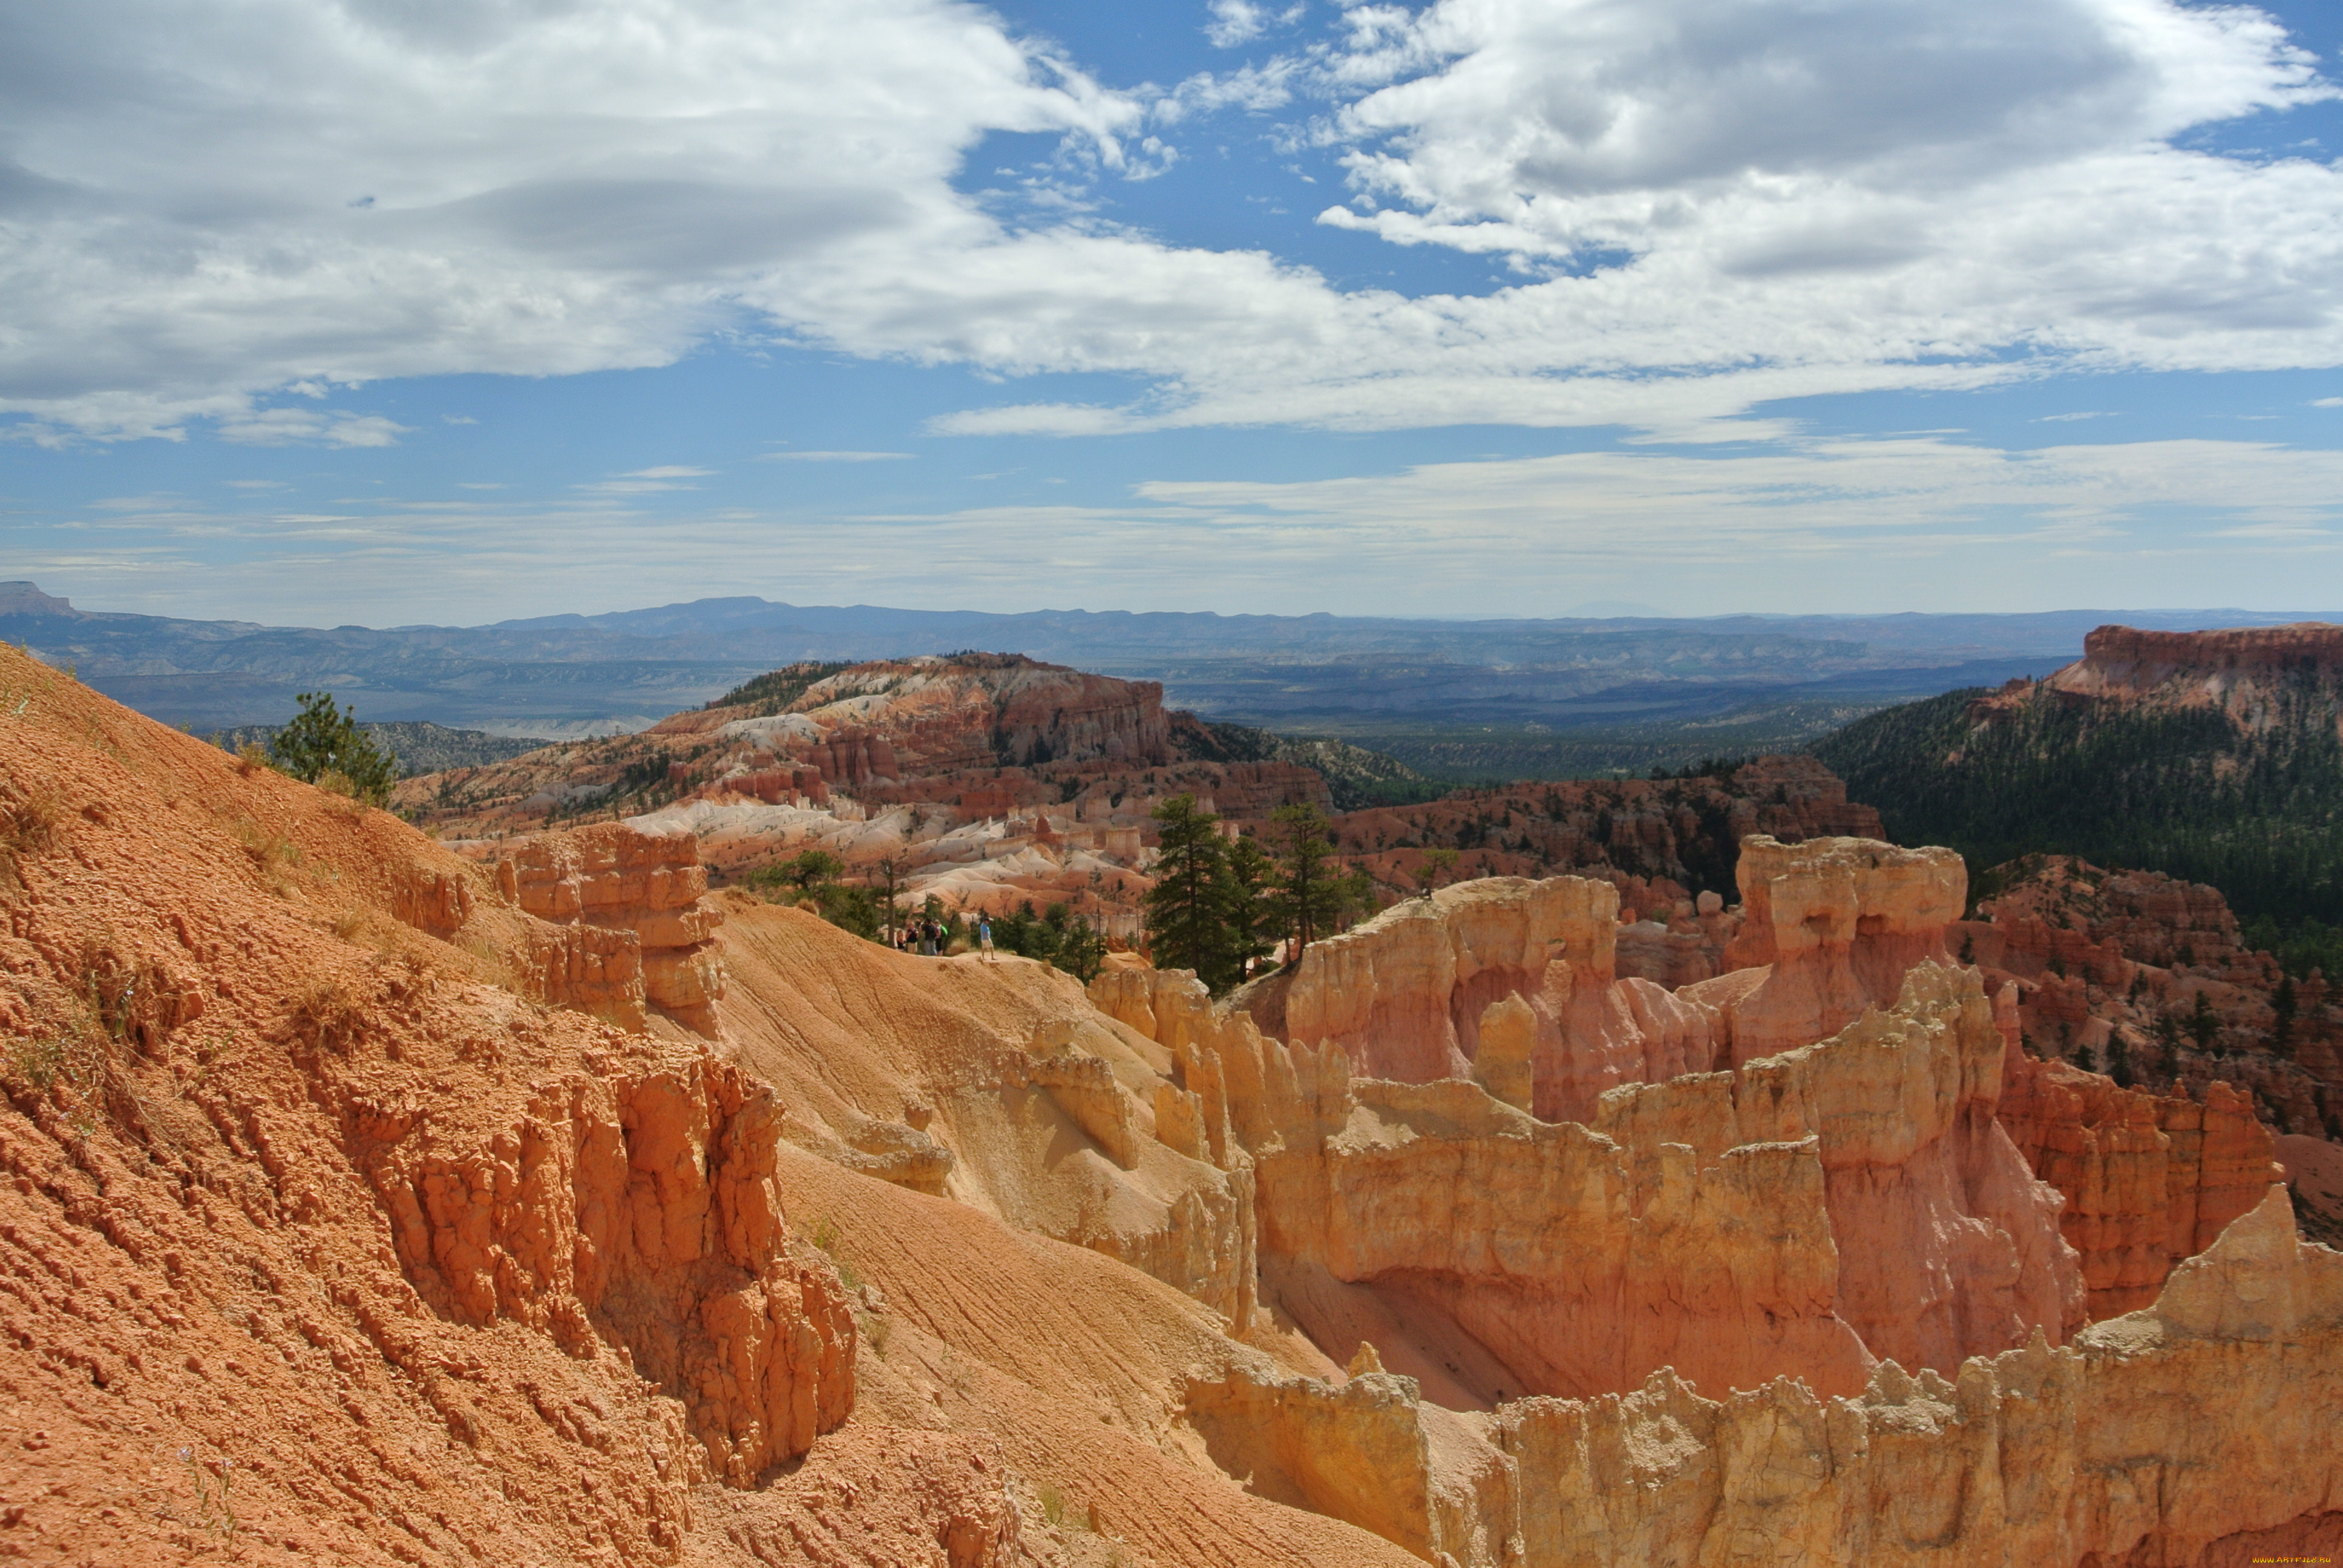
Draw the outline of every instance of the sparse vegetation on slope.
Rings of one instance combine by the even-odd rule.
[[[1193,759],[1215,761],[1280,761],[1312,768],[1325,779],[1336,810],[1345,811],[1377,806],[1413,804],[1440,798],[1453,789],[1453,784],[1429,779],[1395,758],[1337,739],[1291,736],[1240,724],[1199,720],[1192,730],[1182,727],[1174,733],[1182,753]]]
[[[478,767],[506,760],[542,748],[548,742],[538,738],[501,736],[477,729],[452,729],[426,721],[361,721],[357,727],[377,746],[394,757],[398,778],[408,778],[455,768]],[[208,733],[204,739],[234,755],[246,746],[256,746],[265,751],[284,726],[249,725]]]
[[[803,661],[774,669],[741,685],[704,706],[707,709],[739,707],[752,709],[751,716],[761,717],[786,712],[812,685],[853,667],[850,661]]]

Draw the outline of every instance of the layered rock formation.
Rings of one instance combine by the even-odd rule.
[[[1945,1563],[2200,1563],[2224,1544],[2270,1561],[2328,1538],[2343,1469],[2320,1400],[2343,1383],[2343,1256],[2298,1242],[2280,1189],[2182,1267],[2150,1308],[2091,1326],[2069,1348],[2033,1342],[1964,1362],[1954,1378],[1883,1362],[1858,1392],[1822,1398],[1788,1376],[1725,1397],[1706,1397],[1664,1371],[1622,1398],[1516,1401],[1490,1416],[1454,1417],[1418,1402],[1411,1380],[1390,1375],[1200,1384],[1190,1392],[1229,1459],[1282,1478],[1297,1451],[1312,1457],[1306,1489],[1318,1507],[1375,1523],[1428,1560],[1465,1565],[1860,1562],[1905,1568]]]
[[[2202,1100],[2125,1090],[2103,1076],[2022,1055],[2012,1039],[2006,1066],[2006,1081],[1996,1114],[2035,1172],[2066,1196],[2061,1231],[2079,1256],[2095,1320],[2141,1308],[2154,1300],[2176,1263],[2206,1249],[2229,1222],[2258,1203],[2268,1189],[2275,1150],[2270,1133],[2256,1118],[2251,1102],[2224,1083],[2212,1084]]]
[[[888,863],[914,903],[934,895],[954,908],[1002,912],[1022,902],[1080,901],[1083,916],[1122,940],[1135,940],[1152,808],[1173,794],[1192,793],[1209,809],[1252,819],[1291,802],[1332,803],[1323,777],[1285,760],[1226,761],[1183,752],[1182,742],[1211,738],[1194,723],[1175,727],[1157,685],[1091,675],[1013,656],[972,654],[876,662],[779,682],[778,700],[749,700],[677,714],[639,735],[548,748],[489,768],[451,770],[402,782],[393,806],[447,838],[494,847],[505,835],[539,831],[568,819],[625,819],[653,833],[697,838],[702,865],[734,877],[811,848],[832,854],[858,876]]]
[[[699,862],[697,840],[688,833],[650,831],[613,822],[496,843],[498,885],[527,912],[550,924],[632,933],[631,964],[623,958],[607,967],[609,978],[588,989],[587,1010],[639,1029],[646,1001],[704,1036],[716,1033],[715,1007],[724,990],[716,934],[724,916],[706,897],[708,874]]]
[[[0,675],[30,695],[0,732],[0,1377],[15,1440],[0,1448],[0,1548],[40,1561],[870,1564],[1483,1564],[1770,1561],[2183,1563],[2316,1549],[2340,1482],[2323,1416],[2343,1397],[2343,1263],[2294,1240],[2282,1192],[2253,1207],[2253,1148],[2214,1124],[2242,1106],[2177,1101],[2146,1128],[2105,1081],[2023,1055],[2016,1001],[1924,940],[1936,863],[1873,846],[1755,847],[1742,871],[1768,890],[1758,924],[1692,906],[1704,944],[1771,942],[1769,964],[1678,988],[1619,970],[1619,880],[1473,884],[1416,901],[1234,1007],[1125,958],[1084,990],[1038,963],[905,956],[738,893],[706,895],[678,848],[612,827],[513,845],[503,867],[468,863],[392,819],[206,750],[0,650]],[[2137,1291],[2136,1235],[2093,1209],[2083,1257],[1999,1121],[2023,1091],[2039,1159],[2144,1197],[2159,1137],[2167,1254],[2191,1245],[2147,1308],[2078,1330],[2090,1270]],[[586,1015],[624,990],[608,959],[723,942],[717,1049],[649,1015],[636,1034]],[[1823,1038],[1735,1063],[1741,1027],[1857,992],[1881,1001]]]
[[[0,793],[40,802],[45,831],[15,857],[0,941],[0,1201],[10,1262],[0,1281],[0,1374],[23,1439],[0,1463],[8,1545],[40,1560],[173,1563],[234,1547],[266,1561],[675,1560],[693,1535],[695,1488],[747,1485],[847,1420],[854,1403],[855,1322],[828,1260],[791,1241],[772,1178],[779,1112],[769,1093],[692,1043],[649,1040],[524,999],[527,955],[563,934],[500,900],[492,880],[389,818],[234,761],[1,653],[30,700],[0,739]]]
[[[1738,873],[1744,919],[1724,958],[1728,970],[1765,972],[1745,990],[1737,980],[1691,994],[1715,998],[1730,1020],[1732,1059],[1740,1063],[1822,1037],[1895,998],[1906,970],[1923,961],[1946,960],[1945,930],[1962,912],[1966,894],[1966,869],[1957,855],[1941,849],[1904,849],[1872,839],[1835,838],[1789,846],[1763,835],[1745,840]]]
[[[2085,636],[2084,658],[2057,671],[2044,684],[2052,690],[2087,699],[2219,708],[2250,729],[2266,726],[2275,715],[2274,689],[2290,676],[2308,675],[2329,680],[2343,673],[2343,627],[2307,621],[2278,627],[2192,632],[2153,631],[2117,625],[2102,626]]]
[[[1410,1275],[1411,1295],[1458,1271],[1443,1249],[1331,1257],[1317,1238],[1350,1233],[1326,1210],[1350,1155],[1408,1163],[1443,1138],[1511,1139],[1509,1152],[1554,1137],[1533,1121],[1504,1132],[1509,1105],[1622,1141],[1637,1107],[1708,1105],[1703,1131],[1645,1130],[1652,1141],[1694,1150],[1686,1178],[1743,1146],[1805,1136],[1735,1129],[1749,1075],[1823,1049],[1795,1043],[1830,1035],[1843,1073],[1895,1058],[1855,1049],[1918,975],[1949,975],[1945,932],[1964,901],[1965,874],[1956,856],[1848,839],[1789,846],[1753,838],[1739,864],[1746,912],[1728,953],[1755,966],[1675,990],[1613,974],[1615,890],[1584,879],[1476,882],[1404,904],[1357,930],[1313,946],[1296,970],[1241,992],[1224,1015],[1140,973],[1102,976],[1092,995],[1110,1013],[1181,1050],[1216,1147],[1274,1146],[1277,1157],[1258,1156],[1264,1251],[1299,1257],[1344,1281]],[[1769,1327],[1829,1316],[1853,1328],[1870,1352],[1950,1372],[1963,1356],[2016,1343],[2037,1322],[2051,1335],[2151,1301],[2169,1271],[2258,1201],[2272,1172],[2269,1138],[2246,1101],[2219,1085],[2200,1098],[2147,1095],[2036,1060],[2020,1049],[2016,986],[1987,974],[1961,1009],[1952,1079],[1968,1081],[1938,1113],[1897,1112],[1907,1140],[1892,1157],[1816,1146],[1830,1218],[1816,1230],[1870,1237],[1854,1255],[1859,1278],[1759,1306]],[[1579,1391],[1624,1382],[1560,1372],[1507,1326],[1474,1320],[1468,1336],[1509,1367],[1515,1385]],[[1229,1088],[1231,1060],[1256,1084],[1316,1072],[1338,1050],[1343,1087],[1298,1094],[1302,1109],[1266,1114]],[[1297,1117],[1322,1129],[1302,1181],[1290,1182]],[[1707,1353],[1731,1360],[1735,1335],[1706,1329],[1678,1371]],[[1469,1212],[1494,1173],[1472,1168],[1467,1191],[1430,1200]],[[1997,1281],[1995,1308],[1959,1305],[1966,1282]],[[1274,1197],[1306,1189],[1307,1220],[1282,1221]],[[1416,1237],[1414,1227],[1353,1216],[1362,1234]],[[1936,1269],[1930,1306],[1900,1291]],[[1979,1340],[1970,1325],[1990,1319],[2002,1338]],[[1382,1185],[1410,1191],[1411,1178],[1384,1171]],[[1601,1346],[1598,1330],[1580,1332],[1573,1348]],[[1301,1052],[1277,1067],[1278,1036]],[[1465,1309],[1442,1295],[1438,1311],[1453,1320]],[[1868,1362],[1856,1356],[1838,1376],[1858,1378]],[[1651,1284],[1674,1303],[1685,1286]]]
[[[1389,1293],[1462,1331],[1505,1380],[1467,1402],[1487,1403],[1498,1388],[1570,1396],[1630,1389],[1664,1364],[1709,1387],[1745,1387],[1793,1370],[1828,1392],[1853,1392],[1881,1353],[1952,1371],[1966,1355],[1999,1352],[2040,1329],[2056,1342],[2083,1320],[2083,1287],[2075,1254],[2057,1237],[2058,1197],[2036,1182],[1992,1117],[2006,1047],[1976,978],[1934,964],[1911,973],[1896,1013],[1868,1016],[1830,1040],[1726,1073],[1696,1073],[1611,1090],[1584,1121],[1539,1121],[1457,1075],[1412,1084],[1353,1077],[1339,1046],[1265,1040],[1246,1013],[1211,1010],[1192,982],[1136,971],[1100,977],[1092,994],[1108,1012],[1171,1045],[1226,1162],[1250,1157],[1259,1194],[1262,1252]],[[1390,1365],[1412,1362],[1407,1346],[1377,1344]]]
[[[1236,1001],[1272,1037],[1326,1044],[1344,1050],[1358,1075],[1407,1082],[1473,1078],[1485,1014],[1502,1004],[1515,1038],[1528,1030],[1529,1109],[1545,1120],[1586,1119],[1604,1090],[1710,1069],[1720,1049],[1719,1019],[1713,1009],[1685,1006],[1655,982],[1614,975],[1618,898],[1612,883],[1576,878],[1481,879],[1401,903],[1362,926],[1311,946],[1295,969],[1242,993]]]
[[[734,986],[719,1010],[738,1059],[798,1108],[786,1136],[836,1163],[1115,1258],[1184,1292],[1242,1331],[1254,1312],[1256,1267],[1252,1173],[1202,1158],[1186,1101],[1164,1095],[1172,1061],[1166,1049],[1099,1014],[1070,976],[1029,960],[929,959],[890,951],[830,927],[810,913],[739,899],[725,929]]]
[[[224,757],[0,650],[0,675],[30,698],[0,735],[7,877],[0,884],[0,1379],[15,1439],[0,1450],[0,1547],[38,1562],[464,1563],[1093,1564],[1117,1551],[1164,1562],[1403,1563],[1403,1553],[1350,1526],[1251,1498],[1174,1453],[1180,1378],[1194,1369],[1268,1363],[1221,1332],[1225,1317],[1126,1265],[799,1151],[772,1087],[676,1030],[634,1034],[539,1000],[531,953],[589,936],[638,940],[634,928],[549,925],[505,899],[495,879],[390,818]],[[1034,1128],[1034,1170],[1076,1122],[1059,1104],[1097,1088],[1070,1060],[1119,1037],[1074,994],[1051,991],[1060,1022],[1004,1039],[1043,1081],[1014,1091]],[[675,911],[691,905],[644,891],[675,863],[649,866],[626,900],[598,896],[627,856],[598,862],[591,838],[546,849],[554,908]],[[966,1040],[910,1017],[904,1029],[950,1065]],[[855,992],[854,965],[830,952],[811,966]],[[972,998],[1017,993],[970,969]],[[851,941],[793,910],[765,916]]]

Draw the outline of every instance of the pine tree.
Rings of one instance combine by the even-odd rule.
[[[1256,839],[1247,835],[1226,845],[1220,893],[1224,937],[1219,962],[1224,967],[1228,985],[1242,984],[1253,961],[1273,953],[1275,930],[1269,894],[1276,866]]]
[[[1145,927],[1151,955],[1158,968],[1192,970],[1211,987],[1217,978],[1225,984],[1227,943],[1224,926],[1228,848],[1217,830],[1220,819],[1199,809],[1192,793],[1167,799],[1150,814],[1161,831],[1155,885],[1144,896]]]
[[[2218,1034],[2220,1020],[2212,1010],[2207,993],[2201,990],[2196,994],[2192,1013],[2185,1026],[2199,1050],[2212,1050]]]
[[[1340,913],[1341,875],[1328,864],[1332,846],[1326,831],[1329,823],[1315,805],[1304,803],[1280,807],[1273,814],[1273,852],[1278,870],[1270,901],[1278,927],[1292,941],[1292,960],[1298,961],[1311,941],[1336,928]]]
[[[276,765],[289,775],[310,783],[347,781],[351,797],[379,806],[387,798],[396,775],[396,758],[387,749],[378,748],[350,714],[341,709],[329,692],[297,693],[298,714],[271,739],[269,751]]]

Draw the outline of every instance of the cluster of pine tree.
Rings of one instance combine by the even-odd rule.
[[[2035,852],[2074,854],[2106,866],[2153,870],[2219,888],[2241,918],[2291,931],[2337,919],[2343,856],[2343,756],[2333,692],[2307,670],[2284,681],[2275,712],[2249,729],[2221,711],[2072,701],[2047,690],[1987,716],[1971,717],[1981,689],[1959,691],[1870,715],[1816,742],[1810,750],[1848,783],[1850,797],[1876,806],[1896,842],[1947,844],[1982,869]]]
[[[1265,843],[1251,835],[1223,838],[1217,817],[1200,809],[1193,796],[1183,794],[1167,799],[1151,813],[1161,834],[1156,884],[1144,897],[1150,955],[1157,967],[1192,969],[1215,995],[1242,983],[1284,942],[1296,959],[1311,941],[1337,931],[1373,906],[1373,883],[1363,871],[1334,862],[1328,821],[1314,805],[1290,805],[1274,811]]]

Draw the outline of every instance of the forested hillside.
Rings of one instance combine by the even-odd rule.
[[[2220,888],[2241,916],[2297,925],[2305,920],[2336,921],[2343,859],[2343,743],[2338,743],[2336,690],[2320,669],[2298,667],[2258,681],[2252,723],[2224,704],[2188,705],[2077,696],[2050,682],[2010,689],[1959,691],[1870,715],[1816,742],[1810,751],[1846,781],[1851,798],[1876,806],[1896,842],[1948,844],[1981,868],[2035,852],[2074,854],[2104,864],[2154,870]]]

